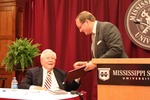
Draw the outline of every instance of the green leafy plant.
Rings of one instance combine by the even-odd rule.
[[[6,71],[8,71],[12,72],[16,70],[18,68],[20,68],[23,72],[24,70],[25,69],[30,66],[33,67],[33,59],[37,56],[41,54],[39,52],[41,51],[37,48],[41,45],[37,43],[36,44],[32,44],[33,40],[25,38],[18,38],[20,39],[16,39],[16,41],[13,41],[12,44],[6,46],[8,46],[8,51],[6,55],[2,61],[1,65],[3,66],[4,64],[5,66]]]

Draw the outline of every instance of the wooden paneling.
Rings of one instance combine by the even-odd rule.
[[[95,59],[92,59],[92,62],[96,64],[150,64],[150,58],[99,58]]]
[[[23,14],[24,10],[24,0],[0,0],[0,52],[1,50],[0,55],[0,63],[1,63],[3,58],[5,57],[8,49],[6,45],[9,44],[17,38],[22,37],[23,37],[23,22],[24,12]],[[10,85],[12,78],[15,74],[16,73],[10,73],[5,71],[5,66],[0,66],[0,77],[7,78],[6,82],[5,87],[9,88],[10,86]]]
[[[14,40],[15,38],[15,33],[14,35],[15,31],[15,28],[14,19],[15,21],[14,16],[15,16],[14,7],[0,7],[0,39],[4,40],[5,39],[9,39]]]
[[[2,60],[5,56],[7,52],[8,48],[7,49],[7,44],[10,44],[11,42],[12,41],[8,39],[2,40],[0,38],[0,51],[1,49],[0,56],[0,62],[2,62]]]

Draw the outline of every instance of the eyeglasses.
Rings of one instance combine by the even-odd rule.
[[[81,23],[81,25],[77,28],[81,29],[83,24],[86,22]]]
[[[79,29],[82,27],[83,23],[79,26]]]

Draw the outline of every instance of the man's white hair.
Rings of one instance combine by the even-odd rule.
[[[53,54],[56,60],[56,53],[50,49],[45,49],[41,54],[40,58],[43,58],[44,56],[44,54],[48,52]]]

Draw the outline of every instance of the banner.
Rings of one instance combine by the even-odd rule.
[[[111,85],[133,85],[146,86],[150,86],[150,64],[146,65],[148,64],[141,64],[143,65],[135,64],[119,64],[115,65],[111,64],[106,64],[108,65],[98,65],[98,84]]]

